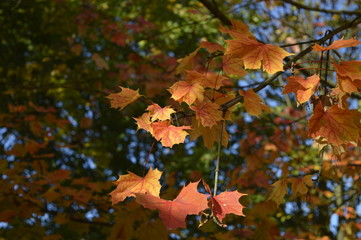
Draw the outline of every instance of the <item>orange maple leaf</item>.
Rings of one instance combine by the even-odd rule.
[[[322,137],[326,138],[328,143],[336,146],[340,146],[343,144],[351,142],[357,142],[360,138],[361,130],[361,126],[360,122],[361,118],[361,113],[356,110],[340,109],[337,105],[333,105],[332,107],[325,111],[324,110],[321,101],[315,107],[313,116],[309,119],[309,135],[313,138]]]
[[[217,124],[217,121],[223,120],[222,113],[219,109],[221,107],[217,104],[209,101],[206,101],[202,102],[198,102],[189,108],[195,111],[196,117],[199,121],[204,127],[211,127]]]
[[[333,65],[335,68],[337,74],[341,76],[351,78],[349,79],[353,81],[360,80],[361,82],[361,61],[353,60],[355,61],[348,61],[340,62],[340,64],[334,63],[333,64]]]
[[[195,84],[193,83],[198,83],[202,85],[203,87],[207,87],[215,89],[217,89],[226,84],[224,83],[228,81],[228,78],[224,76],[213,73],[208,72],[204,73],[203,74],[193,70],[188,70],[187,73],[186,80],[190,83]]]
[[[338,85],[340,90],[344,92],[349,93],[358,92],[358,89],[361,89],[361,80],[356,80],[352,81],[349,77],[336,74],[337,78]]]
[[[292,54],[287,52],[280,47],[268,44],[263,44],[255,40],[254,40],[245,37],[234,40],[227,40],[228,46],[225,54],[230,54],[237,58],[243,59],[245,68],[254,69],[258,69],[262,66],[264,70],[271,74],[275,73],[279,71],[283,71],[283,58]]]
[[[122,91],[118,93],[113,93],[108,95],[107,98],[110,99],[111,107],[114,108],[121,110],[127,106],[129,104],[135,101],[143,95],[141,95],[139,94],[139,90],[135,90],[137,91],[128,88],[120,87]]]
[[[231,19],[232,26],[229,28],[222,26],[221,26],[219,30],[223,33],[226,33],[230,35],[231,37],[236,39],[239,38],[247,37],[251,39],[255,39],[255,38],[251,32],[249,31],[249,27],[245,24],[242,22],[237,20]]]
[[[313,47],[313,51],[326,51],[331,50],[338,49],[346,47],[350,47],[357,46],[361,43],[359,40],[354,39],[350,39],[346,40],[340,39],[341,40],[334,41],[330,46],[326,47],[320,46],[320,45],[316,43]]]
[[[137,130],[142,129],[143,129],[153,134],[153,130],[151,126],[151,114],[149,112],[145,112],[143,115],[138,118],[132,118],[135,120],[138,127]]]
[[[174,110],[168,106],[167,106],[163,108],[158,105],[159,104],[154,103],[153,104],[148,106],[146,110],[147,110],[150,112],[151,120],[152,122],[158,120],[164,121],[170,119],[172,113],[175,113],[175,110]]]
[[[209,53],[213,53],[217,51],[225,52],[225,48],[224,47],[217,43],[213,43],[208,41],[203,41],[200,43],[200,47],[205,48]]]
[[[287,94],[293,92],[295,93],[298,102],[301,103],[307,102],[312,95],[313,95],[316,90],[320,80],[319,76],[315,74],[305,79],[301,76],[291,76],[287,78],[287,83],[282,94]]]
[[[222,63],[223,71],[227,74],[231,74],[236,75],[240,77],[246,76],[249,73],[243,69],[243,66],[244,64],[241,58],[237,58],[230,56],[232,55],[227,54],[222,57]]]
[[[185,81],[179,81],[172,85],[168,91],[172,94],[172,98],[177,101],[182,102],[186,102],[188,105],[192,105],[198,98],[199,101],[203,101],[204,97],[203,92],[205,91],[203,86],[199,83],[189,83]]]
[[[170,229],[177,228],[185,228],[186,226],[185,220],[187,215],[196,214],[208,208],[208,202],[207,200],[208,196],[197,191],[198,182],[190,183],[182,189],[177,198],[172,201],[162,199],[158,197],[153,196],[149,194],[144,194],[136,193],[136,201],[144,207],[146,208],[159,210],[159,215],[166,227]]]
[[[153,129],[153,135],[158,141],[161,140],[162,145],[165,147],[171,147],[175,144],[183,143],[185,139],[185,137],[189,134],[183,130],[187,130],[192,129],[188,126],[185,126],[177,127],[170,124],[170,121],[159,121],[151,124],[151,125]]]
[[[265,105],[262,99],[251,89],[247,90],[248,91],[239,90],[239,94],[243,96],[244,98],[244,106],[249,115],[259,116],[262,112],[262,110],[267,112],[271,112],[270,111],[269,107]]]
[[[183,58],[181,58],[177,60],[179,64],[176,69],[176,74],[179,74],[188,69],[192,68],[193,63],[194,59],[198,52],[201,48],[200,47],[198,48],[187,56]]]
[[[145,177],[140,177],[131,172],[127,172],[130,173],[125,175],[120,175],[118,179],[115,183],[117,186],[115,190],[110,193],[112,200],[113,205],[124,200],[127,197],[135,196],[136,193],[147,193],[150,195],[159,196],[161,186],[159,182],[162,172],[156,169],[152,170],[151,167]]]
[[[192,125],[190,133],[190,140],[192,141],[196,139],[201,136],[202,136],[204,144],[209,150],[213,147],[214,143],[219,141],[220,128],[220,124],[215,125],[211,127],[205,127],[198,123],[198,122],[194,117],[192,120]],[[223,124],[222,143],[223,147],[227,147],[230,137],[227,131],[226,130],[225,124]]]

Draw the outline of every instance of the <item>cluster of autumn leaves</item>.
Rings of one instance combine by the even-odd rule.
[[[187,56],[179,60],[179,65],[176,72],[183,75],[183,79],[173,84],[168,90],[172,98],[184,106],[189,106],[181,112],[190,112],[191,120],[180,122],[174,109],[169,106],[162,107],[155,103],[148,106],[145,113],[139,117],[135,118],[138,128],[146,130],[165,147],[171,147],[175,144],[183,143],[189,133],[191,141],[202,135],[205,147],[211,148],[215,142],[219,141],[220,132],[222,131],[222,145],[226,147],[229,137],[221,121],[231,120],[232,105],[221,110],[228,103],[236,98],[236,93],[228,90],[232,83],[231,78],[239,79],[248,73],[243,69],[262,69],[270,74],[283,71],[283,59],[291,54],[277,46],[261,43],[248,31],[248,27],[239,21],[232,21],[232,28],[221,27],[220,31],[231,36],[233,40],[226,40],[227,48],[215,43],[201,42],[200,47]],[[294,93],[299,104],[312,100],[314,111],[309,121],[309,136],[323,146],[329,145],[336,155],[346,150],[349,144],[360,145],[361,141],[361,113],[356,110],[348,110],[347,97],[361,88],[361,61],[354,61],[338,62],[333,59],[328,63],[333,65],[337,78],[337,87],[327,94],[316,96],[321,80],[319,75],[315,74],[305,79],[301,76],[291,76],[287,78],[287,83],[284,88],[283,94]],[[184,219],[187,214],[197,214],[207,208],[207,196],[196,191],[198,183],[191,183],[183,189],[175,200],[170,202],[159,198],[159,192],[160,186],[158,182],[159,171],[150,170],[147,176],[141,178],[131,173],[121,176],[117,182],[117,189],[111,193],[113,204],[123,200],[127,196],[135,196],[138,202],[145,207],[159,210],[161,218],[169,228],[184,227]],[[231,192],[225,192],[211,198],[211,202],[213,214],[221,221],[226,213],[235,213],[243,216],[238,200],[242,194],[236,193],[230,197]],[[243,106],[249,115],[259,116],[264,111],[270,111],[258,94],[252,89],[238,91],[239,96],[243,96]],[[112,107],[120,110],[141,97],[138,91],[121,87],[122,91],[118,93],[113,93],[108,96]],[[194,68],[197,54],[203,47],[211,56],[208,66],[212,60],[221,64],[215,65],[218,69],[218,73],[208,70],[200,71]],[[360,45],[360,41],[353,39],[345,40],[341,39],[326,47],[315,44],[312,51],[321,52]],[[232,204],[223,202],[224,195],[233,200]],[[240,211],[226,209],[230,205],[237,206]],[[272,198],[279,204],[281,197]],[[185,203],[188,207],[190,211],[184,211]],[[303,187],[300,193],[305,192]]]
[[[159,215],[166,227],[171,229],[174,228],[185,228],[186,226],[185,220],[187,215],[197,214],[202,213],[206,215],[210,214],[203,212],[210,207],[211,213],[210,215],[215,217],[221,222],[227,213],[231,213],[244,216],[242,211],[244,207],[239,202],[239,198],[246,194],[242,194],[237,191],[225,192],[215,196],[212,196],[209,186],[203,181],[206,190],[210,195],[198,192],[197,188],[200,182],[196,182],[190,183],[182,189],[176,198],[172,201],[162,199],[159,197],[161,186],[159,179],[161,178],[162,172],[158,170],[150,168],[148,172],[144,177],[140,177],[130,172],[128,174],[120,176],[118,180],[116,181],[117,187],[111,194],[113,204],[123,201],[128,197],[135,197],[137,202],[146,208],[159,210]]]

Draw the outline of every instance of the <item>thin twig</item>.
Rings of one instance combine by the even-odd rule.
[[[297,8],[301,8],[306,10],[322,12],[332,14],[339,14],[356,15],[361,16],[361,12],[359,11],[344,11],[332,10],[317,8],[304,5],[297,2],[295,2],[291,0],[283,0],[283,2],[290,4],[297,7]]]
[[[221,121],[220,126],[220,131],[218,145],[218,149],[216,163],[215,172],[214,187],[214,191],[213,196],[216,196],[217,194],[217,190],[219,174],[219,170],[220,158],[221,148],[223,136],[223,129],[224,121]]]

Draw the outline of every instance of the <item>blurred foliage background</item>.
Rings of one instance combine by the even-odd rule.
[[[154,140],[145,132],[137,131],[133,118],[141,115],[149,102],[154,101],[162,106],[175,105],[166,89],[183,76],[174,74],[178,59],[194,51],[202,40],[223,43],[226,37],[217,30],[231,19],[243,21],[260,41],[281,46],[321,38],[327,32],[359,17],[360,2],[335,0],[303,1],[166,0],[162,1],[128,0],[1,0],[0,5],[0,177],[0,239],[153,239],[357,239],[361,238],[360,205],[360,149],[352,149],[337,162],[326,152],[322,164],[317,149],[308,138],[305,119],[312,108],[308,105],[298,107],[293,97],[281,95],[283,82],[289,72],[259,93],[273,112],[256,119],[246,115],[240,106],[235,112],[234,121],[226,126],[232,137],[227,148],[223,149],[221,157],[220,189],[236,188],[249,196],[241,198],[241,203],[246,206],[246,217],[230,216],[226,217],[227,229],[210,222],[198,230],[196,217],[189,217],[188,229],[167,231],[155,212],[146,210],[131,200],[112,206],[108,193],[114,189],[112,182],[129,171],[142,175],[145,160]],[[164,171],[162,198],[174,199],[183,184],[203,178],[212,182],[216,148],[206,149],[201,139],[168,149],[156,144],[147,167],[155,167]],[[289,186],[284,202],[278,208],[273,201],[267,200],[272,188],[271,184],[282,178],[292,177],[300,178],[311,173],[318,180],[305,196],[297,196]],[[121,111],[111,110],[106,95],[119,90],[118,85],[138,90],[146,98]],[[265,80],[268,75],[259,71],[251,71],[244,79],[233,79],[234,89],[247,89]],[[354,47],[338,51],[343,60],[360,60],[361,47]],[[344,30],[333,39],[356,37],[360,39],[360,26]],[[289,46],[285,49],[296,54],[311,44]],[[349,103],[355,108],[359,108],[359,97],[355,95]],[[305,62],[319,58],[314,54],[308,54],[301,60]],[[330,73],[330,84],[335,83],[334,76]],[[305,63],[309,69],[318,65]]]

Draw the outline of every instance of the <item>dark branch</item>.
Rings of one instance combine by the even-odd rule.
[[[283,2],[290,4],[299,8],[312,11],[316,11],[321,12],[333,14],[339,14],[356,15],[361,16],[361,12],[359,11],[344,11],[330,10],[317,8],[311,7],[295,2],[292,0],[283,0]]]

